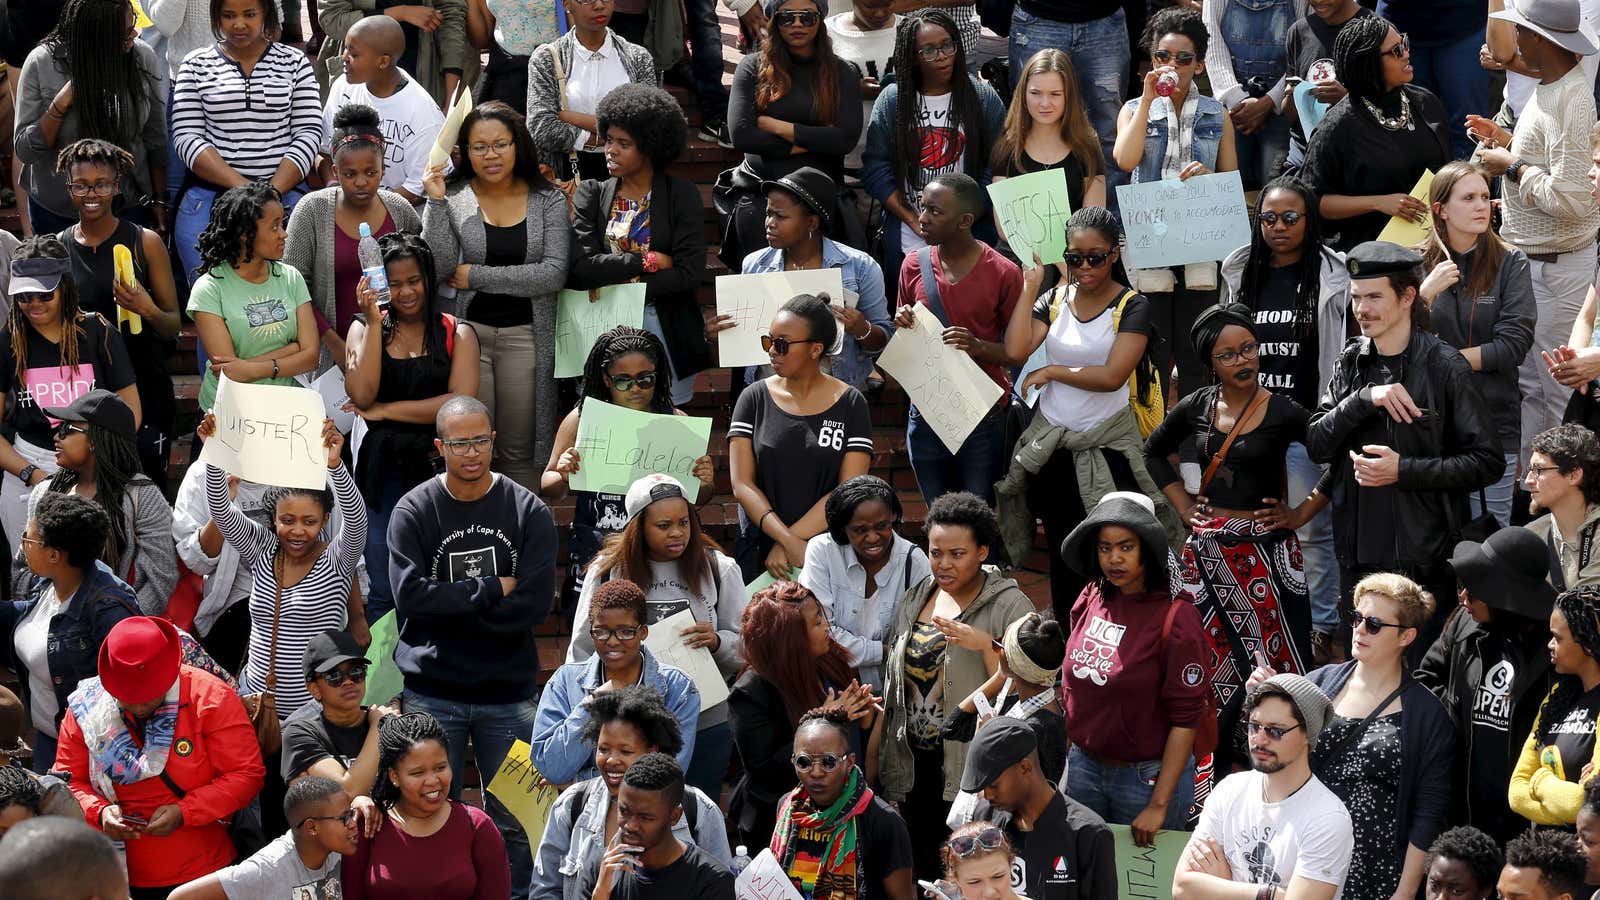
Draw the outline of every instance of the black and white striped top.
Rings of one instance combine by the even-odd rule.
[[[310,699],[303,668],[304,650],[312,638],[328,630],[343,630],[347,624],[347,600],[364,547],[367,524],[364,504],[347,469],[341,464],[328,472],[342,526],[301,581],[283,589],[275,663],[277,714],[282,721]],[[274,564],[279,542],[274,530],[256,522],[240,512],[230,500],[224,472],[206,463],[206,498],[213,521],[252,572],[249,608],[252,622],[247,663],[240,680],[242,693],[258,693],[266,690],[277,589]]]
[[[172,126],[173,147],[191,171],[204,148],[213,147],[227,164],[247,179],[268,179],[284,159],[292,160],[303,174],[310,172],[322,139],[321,103],[313,68],[304,53],[274,42],[247,76],[238,63],[229,58],[214,43],[193,52],[182,62],[173,85]]]

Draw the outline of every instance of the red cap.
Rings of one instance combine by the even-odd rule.
[[[164,697],[178,677],[181,658],[181,642],[177,629],[168,620],[141,616],[122,620],[110,630],[99,651],[98,670],[103,687],[115,698],[125,704],[146,704]]]

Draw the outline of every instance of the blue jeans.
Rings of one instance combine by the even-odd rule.
[[[1008,54],[1011,76],[1014,80],[1034,53],[1044,49],[1060,49],[1072,58],[1079,91],[1092,124],[1101,141],[1104,158],[1107,162],[1107,189],[1108,205],[1115,207],[1115,186],[1127,183],[1127,175],[1113,163],[1113,148],[1116,136],[1118,114],[1124,99],[1131,54],[1124,11],[1120,9],[1105,18],[1085,23],[1067,23],[1035,16],[1018,5],[1013,12]]]
[[[1485,39],[1485,31],[1481,28],[1452,43],[1434,44],[1412,44],[1410,61],[1413,67],[1415,83],[1427,88],[1439,96],[1444,106],[1450,135],[1453,159],[1464,159],[1470,156],[1474,148],[1465,128],[1465,117],[1469,114],[1490,115],[1495,108],[1488,96],[1489,74],[1479,63],[1479,51]]]
[[[47,774],[53,768],[58,747],[58,738],[50,737],[36,730],[34,736],[32,747],[33,754],[31,759],[32,771],[38,774]]]
[[[1239,169],[1245,190],[1258,190],[1282,170],[1288,153],[1291,129],[1287,119],[1275,112],[1268,116],[1266,121],[1259,130],[1251,134],[1235,133],[1236,150]]]
[[[404,712],[426,712],[439,721],[449,740],[447,752],[452,772],[450,797],[459,801],[462,789],[466,747],[470,738],[484,790],[485,808],[498,827],[504,840],[510,868],[514,899],[526,898],[533,872],[529,839],[518,820],[486,789],[516,739],[528,740],[531,735],[537,708],[536,699],[507,704],[466,704],[422,696],[407,688],[401,697]]]
[[[1093,758],[1076,745],[1069,752],[1066,776],[1067,795],[1097,813],[1109,824],[1129,825],[1148,805],[1161,769],[1160,759],[1121,765],[1109,765]],[[1188,831],[1189,811],[1194,799],[1195,762],[1190,757],[1169,802],[1163,829]]]
[[[368,624],[373,623],[395,607],[388,569],[387,529],[391,511],[409,490],[398,478],[390,477],[383,481],[377,507],[369,504],[366,508],[368,525],[364,552],[369,580],[365,603]]]
[[[174,241],[184,270],[183,274],[187,282],[192,285],[197,276],[197,271],[201,261],[198,245],[200,236],[209,224],[212,206],[217,195],[212,189],[196,185],[183,192],[172,227]],[[305,191],[303,184],[283,197],[286,218]]]
[[[1514,492],[1517,482],[1518,453],[1505,453],[1504,457],[1506,462],[1506,468],[1499,480],[1484,489],[1484,495],[1489,509],[1502,526],[1510,525]],[[1474,518],[1481,515],[1483,506],[1479,501],[1478,492],[1474,491],[1469,495],[1471,511]]]
[[[699,789],[715,802],[720,800],[723,780],[730,760],[733,746],[731,724],[727,721],[699,730],[696,736],[694,749],[685,778],[686,783]]]
[[[911,406],[907,429],[907,448],[920,491],[930,506],[939,496],[956,491],[969,491],[994,506],[994,485],[1002,476],[1005,410],[1001,406],[991,410],[969,435],[957,453],[952,454],[930,424],[925,421],[916,407]]]
[[[1339,566],[1335,552],[1331,506],[1324,509],[1296,532],[1302,552],[1313,627],[1317,630],[1332,634],[1339,624],[1338,608],[1340,597]],[[1305,499],[1316,486],[1324,471],[1322,466],[1311,461],[1303,444],[1292,443],[1286,455],[1288,497],[1285,502],[1296,505]]]
[[[675,377],[677,373],[671,373],[670,395],[674,406],[683,407],[692,401],[694,395],[695,383],[698,373],[693,373],[683,378]],[[643,316],[642,327],[661,340],[665,346],[666,340],[657,307],[652,303],[646,303]],[[672,367],[670,357],[663,361],[670,372]]]
[[[703,118],[726,120],[729,94],[722,82],[724,70],[723,47],[716,0],[685,0],[687,32],[691,53],[691,66],[697,102]]]

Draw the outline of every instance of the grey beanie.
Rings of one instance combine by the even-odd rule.
[[[775,15],[778,10],[787,0],[762,0],[762,6],[765,13],[769,18]],[[828,13],[828,8],[826,0],[808,0],[815,5],[822,16],[826,17]]]
[[[1285,694],[1297,709],[1303,721],[1309,745],[1314,746],[1332,713],[1331,699],[1317,685],[1302,675],[1290,673],[1281,673],[1271,677],[1251,691],[1250,700],[1253,704],[1262,693]]]

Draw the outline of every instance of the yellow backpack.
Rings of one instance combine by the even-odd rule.
[[[1159,374],[1154,361],[1154,348],[1160,340],[1158,336],[1152,338],[1129,378],[1128,385],[1130,401],[1142,437],[1148,437],[1165,417],[1165,399],[1162,395]],[[1063,307],[1069,285],[1061,284],[1051,291],[1049,322],[1053,325]],[[1131,289],[1126,289],[1112,305],[1112,327],[1115,334],[1127,301],[1137,294]]]

